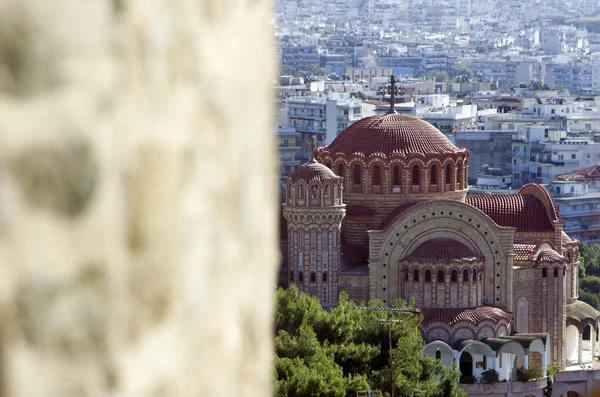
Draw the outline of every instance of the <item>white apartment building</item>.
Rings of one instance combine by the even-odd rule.
[[[550,190],[558,207],[561,217],[564,222],[564,231],[571,237],[587,243],[596,243],[600,242],[600,165],[597,164],[588,168],[576,171],[570,174],[561,175],[551,182]]]
[[[547,184],[556,179],[558,175],[569,173],[596,164],[600,161],[600,145],[586,138],[573,138],[567,137],[564,131],[549,130],[547,126],[521,126],[514,137],[512,146],[513,152],[512,160],[513,174],[513,186],[518,187],[531,182]]]
[[[350,97],[350,93],[303,91],[287,99],[287,111],[288,125],[301,134],[300,141],[301,146],[314,135],[319,143],[326,145],[330,144],[340,132],[356,121],[362,119],[362,100]],[[309,159],[310,148],[303,146],[299,152],[299,159]]]

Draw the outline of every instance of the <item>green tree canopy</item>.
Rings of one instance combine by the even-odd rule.
[[[275,349],[276,353],[274,374],[276,395],[290,397],[311,396],[334,397],[355,396],[357,391],[376,389],[390,393],[390,383],[388,324],[384,313],[363,311],[342,292],[339,303],[331,312],[324,311],[316,299],[298,291],[295,285],[286,290],[280,288],[277,294],[276,335]],[[421,318],[402,314],[397,316],[400,322],[392,322],[391,327],[393,344],[392,351],[395,385],[408,397],[416,396],[455,397],[465,395],[457,386],[458,374],[456,368],[444,368],[439,361],[427,357],[422,353],[423,343],[417,331]],[[385,307],[381,300],[369,301],[368,306]],[[406,306],[406,302],[398,301],[394,306],[401,307]]]
[[[589,304],[600,311],[600,244],[595,244],[587,245],[580,242],[579,251],[579,299]]]

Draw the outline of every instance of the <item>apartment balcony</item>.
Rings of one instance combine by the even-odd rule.
[[[298,150],[302,147],[299,145],[286,145],[280,144],[278,147],[279,151],[293,151]]]

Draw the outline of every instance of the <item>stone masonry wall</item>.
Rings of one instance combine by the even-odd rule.
[[[275,70],[270,0],[137,0],[59,1],[7,0],[0,2],[0,350],[0,396],[31,397],[88,396],[239,396],[270,396],[271,379],[272,310],[277,258],[276,241],[277,210],[271,94]]]

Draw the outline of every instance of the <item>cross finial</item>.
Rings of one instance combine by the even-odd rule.
[[[314,156],[314,150],[321,146],[320,142],[318,142],[315,135],[314,135],[309,138],[309,140],[305,145],[309,147],[310,149],[310,157],[309,162],[314,163],[318,162],[315,160]]]
[[[398,81],[396,77],[392,74],[389,79],[390,84],[381,87],[380,92],[383,95],[390,94],[390,106],[387,114],[392,114],[396,113],[395,108],[396,98],[397,94],[403,96],[406,92],[405,87],[401,85],[397,86],[396,84]]]

